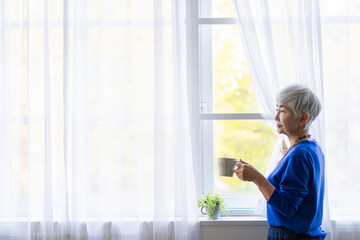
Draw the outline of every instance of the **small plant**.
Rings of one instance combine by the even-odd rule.
[[[226,215],[225,210],[225,204],[223,198],[219,195],[221,194],[212,195],[211,192],[209,193],[204,195],[203,197],[199,197],[198,200],[198,207],[201,208],[201,212],[204,214],[202,211],[202,210],[204,206],[207,210],[206,216],[207,215],[210,220],[214,220],[217,219],[220,214],[222,214]]]

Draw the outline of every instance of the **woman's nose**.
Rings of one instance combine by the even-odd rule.
[[[278,117],[279,111],[277,111],[274,119],[276,120],[280,119]]]

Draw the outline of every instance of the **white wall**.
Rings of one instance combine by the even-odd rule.
[[[268,225],[266,219],[252,218],[235,218],[229,219],[221,218],[215,221],[202,220],[201,223],[202,239],[205,240],[263,240],[267,239]]]

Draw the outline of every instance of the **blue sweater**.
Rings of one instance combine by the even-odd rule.
[[[304,140],[295,145],[279,163],[274,170],[268,177],[268,181],[275,187],[275,191],[267,202],[267,216],[269,225],[277,227],[281,226],[292,230],[298,233],[306,234],[312,236],[319,236],[325,239],[326,233],[319,228],[322,222],[323,210],[323,202],[325,186],[324,179],[324,170],[325,166],[323,153],[316,141]]]

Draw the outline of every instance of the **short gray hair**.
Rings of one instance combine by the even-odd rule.
[[[305,112],[308,114],[308,121],[305,123],[304,128],[305,131],[308,131],[312,122],[314,121],[319,114],[322,108],[321,104],[318,98],[310,89],[303,85],[295,84],[296,85],[291,85],[284,88],[276,95],[276,100],[285,103],[294,113],[296,119],[302,116],[302,113]]]

